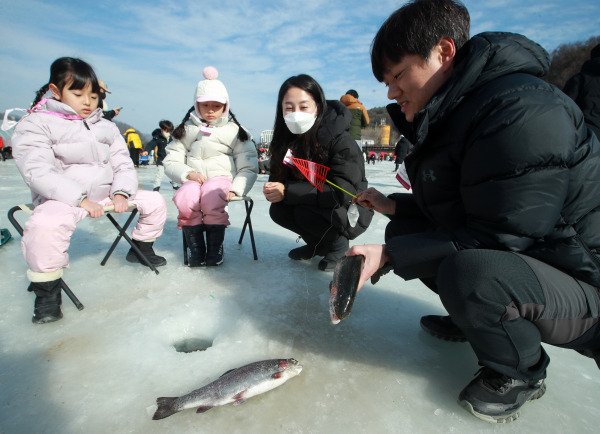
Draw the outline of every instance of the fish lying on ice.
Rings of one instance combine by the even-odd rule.
[[[333,281],[330,284],[330,292],[329,307],[332,323],[337,324],[350,314],[357,291],[360,276],[364,266],[364,255],[356,255],[354,256],[344,256],[337,264],[334,273]]]
[[[301,372],[302,368],[298,361],[293,359],[274,359],[255,362],[227,372],[211,383],[180,397],[160,397],[156,399],[158,407],[152,420],[162,419],[183,410],[197,407],[197,413],[205,412],[216,406],[226,405],[230,403],[239,404],[252,397],[278,387]]]

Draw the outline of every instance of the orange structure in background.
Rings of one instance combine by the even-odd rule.
[[[390,125],[382,125],[381,128],[381,145],[384,146],[389,146],[390,142]]]

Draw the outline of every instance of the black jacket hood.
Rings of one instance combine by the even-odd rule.
[[[158,139],[163,138],[164,140],[164,137],[160,128],[156,128],[152,133],[152,136],[154,139]]]
[[[348,108],[339,101],[331,100],[327,100],[327,110],[319,128],[317,136],[320,144],[324,146],[330,143],[337,137],[345,131],[349,130],[352,118],[352,115]]]

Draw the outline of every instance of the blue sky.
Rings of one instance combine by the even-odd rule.
[[[374,2],[362,0],[281,0],[159,1],[119,0],[74,1],[3,0],[0,5],[3,23],[0,27],[0,111],[14,107],[27,107],[39,87],[47,82],[51,62],[61,56],[79,57],[90,63],[112,92],[107,101],[111,107],[125,106],[117,119],[130,124],[148,135],[164,117],[177,125],[192,104],[196,83],[202,79],[202,69],[209,65],[215,66],[230,95],[231,109],[257,140],[261,131],[272,128],[278,89],[284,80],[299,73],[311,74],[323,87],[328,99],[338,99],[350,88],[357,90],[361,101],[368,108],[387,105],[385,87],[374,79],[370,69],[369,50],[373,37],[386,18],[405,2],[385,0]],[[551,51],[562,43],[579,42],[600,34],[600,0],[466,0],[471,16],[471,34],[490,30],[522,33]]]

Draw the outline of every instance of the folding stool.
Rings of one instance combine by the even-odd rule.
[[[102,266],[104,266],[116,247],[122,237],[125,238],[131,247],[138,255],[142,260],[143,264],[151,268],[157,275],[159,272],[156,268],[139,249],[132,240],[126,233],[126,231],[136,215],[138,211],[135,204],[129,202],[128,212],[132,213],[122,227],[118,223],[110,213],[114,211],[114,205],[104,207],[105,215],[117,229],[119,233],[101,263]]]
[[[133,242],[129,236],[125,233],[138,211],[135,204],[129,203],[128,212],[131,212],[131,214],[123,226],[119,225],[110,213],[114,211],[114,206],[107,206],[103,208],[107,217],[117,229],[119,233],[101,263],[104,266],[119,242],[121,238],[125,238],[132,248],[140,257],[146,266],[150,267],[156,274],[159,274],[158,270],[146,257]],[[8,219],[20,235],[23,236],[23,229],[14,216],[15,212],[19,211],[23,211],[28,214],[32,214],[34,208],[33,204],[21,204],[11,208],[8,213]],[[85,308],[61,277],[60,283],[64,292],[76,306],[79,311]]]
[[[239,239],[238,244],[241,244],[247,227],[250,235],[251,242],[253,253],[254,260],[258,260],[257,252],[255,242],[251,220],[251,214],[253,207],[253,200],[248,196],[234,196],[231,200],[231,202],[238,201],[244,201],[246,210],[246,215],[241,234]],[[184,234],[182,232],[183,242],[184,264],[188,265],[189,261],[188,256],[188,247],[186,239]]]

